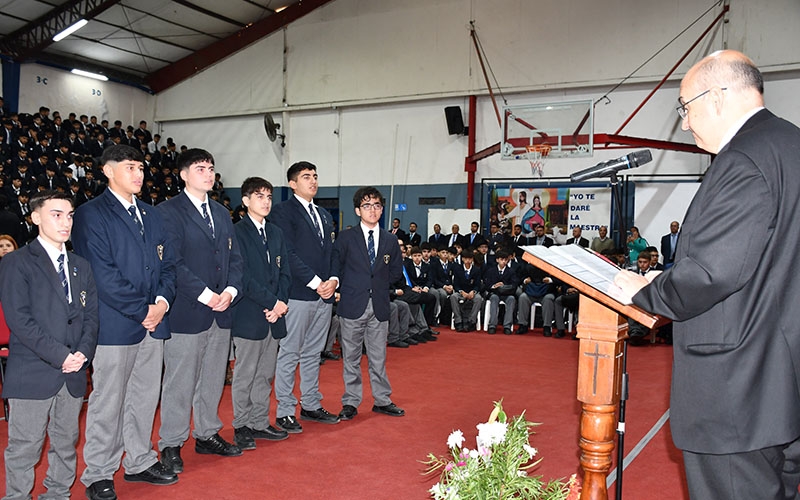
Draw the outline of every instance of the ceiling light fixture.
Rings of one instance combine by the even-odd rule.
[[[85,26],[89,21],[82,19],[72,25],[62,31],[53,37],[53,42],[58,42]]]
[[[73,74],[103,81],[108,81],[108,77],[104,75],[85,71],[77,69],[72,69],[71,72]]]
[[[287,8],[288,6],[284,5],[286,6],[283,6],[276,8],[274,12],[277,13],[279,13]]]

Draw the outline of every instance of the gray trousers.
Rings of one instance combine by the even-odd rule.
[[[450,301],[453,314],[453,320],[456,325],[467,322],[477,324],[477,319],[480,312],[483,307],[484,300],[480,295],[476,293],[473,299],[463,299],[459,293],[453,293],[450,297]],[[462,300],[464,303],[471,302],[471,307],[469,315],[465,322],[462,316],[461,305]]]
[[[163,358],[163,340],[155,339],[148,334],[139,344],[127,346],[109,345],[98,345],[93,362],[93,389],[89,399],[86,421],[86,431],[83,455],[86,466],[80,481],[87,486],[101,480],[113,480],[114,474],[118,469],[124,451],[125,455],[122,464],[127,474],[138,474],[158,462],[158,455],[153,448],[151,440],[155,413],[159,399]]]
[[[263,340],[253,340],[236,337],[233,338],[236,359],[234,365],[232,386],[233,418],[233,427],[238,428],[246,426],[252,429],[265,430],[270,424],[269,416],[270,400],[270,395],[275,374],[279,341],[270,334]]]
[[[533,322],[530,316],[532,302],[538,302],[542,304],[542,310],[543,326],[551,327],[555,317],[556,328],[560,330],[565,330],[563,307],[560,303],[556,304],[555,295],[550,293],[540,298],[532,297],[524,293],[519,296],[518,324],[533,327]]]
[[[331,320],[324,351],[331,352],[335,343],[336,339],[340,336],[340,327],[338,315],[332,314]]]
[[[409,325],[411,321],[411,314],[409,304],[402,301],[396,300],[390,302],[390,315],[388,323],[388,330],[387,343],[405,340],[409,335]]]
[[[160,450],[170,447],[181,447],[189,436],[192,420],[195,425],[192,434],[195,439],[207,439],[216,434],[223,426],[218,414],[228,363],[228,357],[230,346],[230,330],[220,328],[214,320],[208,330],[195,334],[172,333],[172,337],[164,342],[164,374],[161,401],[161,422],[158,446]]]
[[[319,389],[320,354],[323,350],[331,322],[332,304],[325,303],[322,299],[315,301],[289,300],[289,311],[286,316],[287,336],[280,340],[275,379],[275,394],[278,402],[277,417],[294,416],[298,401],[293,393],[297,368],[299,363],[301,396],[300,401],[302,408],[313,411],[321,407],[322,396]]]
[[[385,368],[387,343],[388,321],[378,321],[373,312],[372,299],[370,299],[363,314],[357,319],[340,318],[342,328],[341,335],[343,366],[343,376],[345,391],[342,400],[342,405],[351,405],[357,408],[360,404],[363,397],[361,365],[362,353],[362,345],[365,345],[368,361],[368,369],[372,393],[375,405],[382,406],[390,404],[391,388]]]
[[[48,493],[40,495],[39,499],[57,499],[68,498],[70,488],[75,481],[77,458],[76,446],[79,436],[78,418],[83,402],[83,397],[73,397],[69,392],[65,383],[55,396],[44,400],[9,399],[8,445],[5,452],[6,488],[4,500],[21,499],[29,499],[34,486],[35,476],[34,467],[40,460],[46,433],[49,438],[48,467],[44,483]]]
[[[503,328],[511,328],[514,320],[514,311],[516,304],[516,299],[514,295],[512,295],[501,297],[495,294],[490,294],[489,301],[490,304],[488,326],[490,329],[497,326],[499,320],[498,316],[499,310],[499,304],[501,300],[505,303],[504,317],[502,322]]]

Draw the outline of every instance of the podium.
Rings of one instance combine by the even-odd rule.
[[[608,500],[606,478],[612,463],[612,453],[614,449],[615,415],[621,394],[623,343],[627,337],[628,317],[652,329],[660,318],[631,304],[624,304],[591,284],[563,270],[563,266],[531,253],[531,249],[545,247],[524,247],[523,259],[579,291],[580,321],[577,328],[580,345],[578,365],[577,399],[582,403],[579,446],[581,450],[580,462],[584,473],[581,500]],[[586,252],[587,261],[603,259],[583,249],[572,252]],[[615,272],[612,264],[604,263],[600,266],[611,266],[604,272]]]

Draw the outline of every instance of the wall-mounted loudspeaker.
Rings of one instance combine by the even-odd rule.
[[[464,124],[462,116],[462,111],[460,106],[449,106],[444,108],[449,135],[459,135],[461,134],[466,135],[469,129]]]

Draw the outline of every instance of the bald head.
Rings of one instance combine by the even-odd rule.
[[[718,153],[723,139],[730,129],[746,115],[755,109],[764,105],[763,96],[763,77],[753,61],[740,52],[729,50],[716,52],[702,59],[689,70],[681,83],[679,100],[683,105],[686,112],[682,122],[682,129],[691,131],[698,146],[714,154]]]

